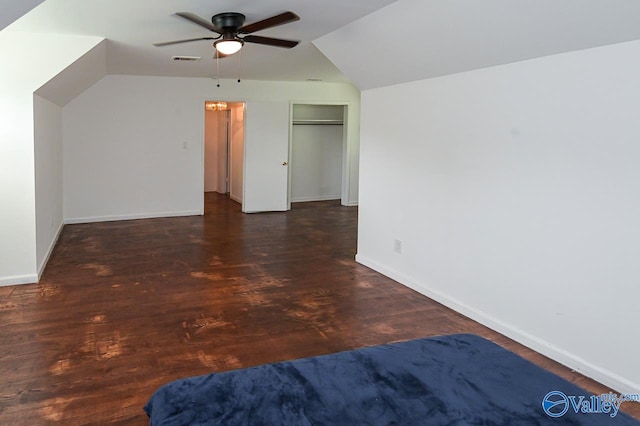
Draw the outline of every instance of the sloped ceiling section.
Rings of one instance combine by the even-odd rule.
[[[37,90],[36,94],[62,107],[86,90],[101,79],[106,75],[106,50],[107,40],[103,40],[93,48],[70,65]]]
[[[361,90],[386,86],[535,58],[554,54],[640,39],[640,0],[482,0],[400,0],[388,6],[315,40],[314,44]]]
[[[247,80],[305,81],[309,79],[320,79],[326,82],[348,82],[342,74],[311,42],[396,0],[359,0],[355,1],[333,0],[314,1],[310,0],[134,0],[46,0],[45,2],[8,27],[5,31],[92,36],[107,38],[107,73],[112,74],[157,76],[241,78]],[[152,43],[209,36],[213,33],[174,14],[179,11],[191,12],[207,20],[216,13],[235,10],[246,15],[248,24],[287,10],[293,11],[301,17],[299,21],[260,31],[261,36],[300,40],[300,44],[295,49],[282,49],[249,43],[243,48],[240,54],[215,62],[212,41],[206,40],[156,47]],[[171,56],[200,56],[201,60],[190,63],[171,61]],[[12,0],[17,3],[24,0]]]
[[[45,0],[0,0],[0,31],[25,14],[44,1]]]

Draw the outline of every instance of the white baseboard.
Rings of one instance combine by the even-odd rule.
[[[57,230],[44,258],[41,263],[38,267],[37,276],[39,281],[49,260],[49,259],[62,232],[64,226],[65,225],[61,223]]]
[[[238,203],[242,204],[242,200],[241,198],[230,194],[229,196],[231,200],[232,200]]]
[[[75,224],[99,222],[115,221],[132,220],[171,217],[194,216],[203,215],[202,211],[192,210],[194,211],[170,212],[150,213],[146,213],[123,215],[93,216],[95,217],[66,218],[63,224]]]
[[[574,354],[547,342],[542,337],[536,336],[502,321],[486,313],[472,307],[406,275],[357,253],[356,261],[448,307],[510,338],[515,341],[536,351],[574,370],[603,384],[620,393],[635,394],[640,394],[640,384],[631,381],[600,366],[595,365]]]
[[[32,284],[38,282],[38,276],[34,274],[32,275],[20,275],[4,277],[0,277],[0,287],[6,286],[26,284]]]

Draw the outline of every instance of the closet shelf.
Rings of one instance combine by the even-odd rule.
[[[343,125],[343,120],[336,120],[310,119],[304,120],[300,119],[296,119],[291,123],[294,125]]]

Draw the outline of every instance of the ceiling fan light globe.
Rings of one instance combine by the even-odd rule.
[[[231,55],[238,52],[242,48],[243,44],[240,40],[228,40],[224,39],[218,41],[214,43],[214,47],[221,53],[227,55]]]

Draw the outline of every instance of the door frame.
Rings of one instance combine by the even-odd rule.
[[[202,139],[200,180],[202,185],[202,191],[203,195],[202,200],[202,206],[199,213],[204,216],[204,190],[206,151],[206,146],[205,129],[207,122],[206,110],[204,108],[204,103],[211,101],[224,101],[230,104],[242,104],[243,112],[246,108],[246,100],[239,100],[231,97],[223,96],[208,96],[201,99],[202,111]],[[228,144],[226,148],[227,161],[226,170],[228,178],[226,185],[229,195],[231,190],[232,177],[230,176],[232,171],[231,164],[231,148]],[[227,132],[230,132],[231,120],[232,118],[230,113],[227,117]],[[244,146],[243,149],[242,165],[244,170]],[[243,140],[245,123],[243,118]],[[235,201],[240,203],[242,202],[232,197]],[[229,143],[230,139],[226,142]]]
[[[349,116],[352,106],[352,102],[342,101],[315,101],[306,100],[302,101],[290,101],[289,134],[289,166],[291,166],[292,153],[293,147],[293,113],[294,105],[340,106],[343,106],[343,113],[342,152],[342,166],[341,189],[341,204],[345,206],[353,205],[349,203],[350,197],[350,174],[351,168],[350,164],[351,154],[351,144],[349,140]],[[291,195],[292,167],[288,168],[288,186],[287,190],[288,196],[288,209],[291,210]]]

